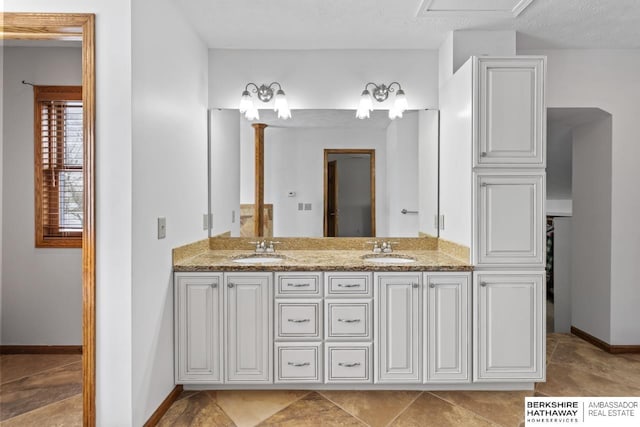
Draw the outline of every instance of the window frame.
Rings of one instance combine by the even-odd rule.
[[[58,202],[59,186],[49,186],[44,177],[45,170],[43,162],[42,136],[42,102],[51,101],[79,101],[82,105],[82,86],[53,86],[35,85],[34,90],[34,177],[35,209],[35,248],[82,248],[83,230],[67,232],[63,235],[56,235],[59,223],[53,227],[56,232],[50,234],[45,230],[53,228],[45,221],[52,216],[52,211],[57,211],[59,206]],[[84,179],[85,167],[84,163],[79,167],[68,167],[65,163],[65,145],[57,148],[58,153],[62,153],[53,173],[57,174],[62,171],[81,171]],[[50,195],[54,193],[55,197],[48,198],[55,203],[49,203],[47,215],[44,214],[44,206],[45,193]],[[85,202],[85,190],[83,186],[83,205]]]

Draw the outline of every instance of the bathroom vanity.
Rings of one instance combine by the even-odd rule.
[[[406,258],[373,261],[364,239],[338,244],[338,239],[285,239],[277,250],[280,260],[267,259],[275,254],[262,254],[261,262],[251,263],[250,239],[213,238],[179,257],[174,252],[175,330],[175,382],[190,388],[418,389],[450,389],[503,390],[532,389],[535,382],[545,380],[545,193],[546,139],[544,88],[545,61],[544,57],[472,57],[441,88],[439,117],[436,121],[419,111],[420,123],[437,123],[437,149],[424,157],[436,162],[437,176],[425,186],[421,170],[417,195],[435,194],[434,200],[420,201],[420,226],[436,223],[434,229],[420,231],[433,237],[400,239],[395,254]],[[420,160],[421,169],[435,170]],[[387,163],[388,174],[398,172]],[[417,180],[410,178],[401,190]],[[424,158],[420,150],[413,158]]]
[[[542,306],[543,275],[533,272],[507,273],[500,271],[472,273],[471,265],[437,249],[399,251],[388,255],[390,262],[371,262],[366,259],[372,255],[363,250],[283,250],[271,255],[280,257],[281,261],[252,263],[240,262],[252,257],[251,251],[208,249],[175,264],[175,383],[195,388],[260,388],[415,389],[525,389],[544,378],[544,350]],[[413,261],[395,264],[392,259],[400,256]]]

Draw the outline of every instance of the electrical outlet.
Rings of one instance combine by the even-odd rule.
[[[158,217],[157,220],[157,238],[160,239],[164,239],[166,236],[166,218],[164,217]]]
[[[304,204],[302,203],[298,203],[298,211],[302,211],[304,208]]]
[[[236,211],[234,210],[232,210],[231,215],[231,222],[234,223],[236,222]]]
[[[439,228],[440,230],[444,230],[445,228],[445,217],[444,215],[440,215]]]
[[[309,211],[312,210],[312,204],[310,203],[305,203],[304,205],[304,209],[305,211]]]
[[[209,214],[203,214],[203,223],[202,221],[203,230],[208,230],[210,226]]]

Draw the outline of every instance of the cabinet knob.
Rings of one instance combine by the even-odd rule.
[[[216,283],[212,283],[211,286],[213,288],[217,288],[218,286],[218,284]]]
[[[235,285],[232,283],[228,283],[228,288],[233,288]]]
[[[419,284],[418,286],[418,283],[413,283],[412,286],[414,288],[418,288]]]
[[[436,284],[434,283],[430,283],[429,286],[431,288],[435,288],[436,286]]]
[[[487,286],[487,282],[480,282],[480,286],[482,287],[486,287]]]
[[[487,156],[487,152],[486,151],[482,151],[481,153],[481,157],[485,157]]]

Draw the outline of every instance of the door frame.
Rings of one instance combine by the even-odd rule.
[[[370,154],[370,187],[371,209],[371,237],[376,237],[376,213],[375,204],[376,198],[375,175],[375,149],[324,149],[324,160],[323,167],[324,171],[323,178],[323,202],[324,206],[323,213],[323,236],[326,237],[328,230],[327,218],[328,210],[328,202],[327,198],[328,194],[327,183],[329,154]]]
[[[95,14],[87,13],[7,13],[0,13],[0,39],[12,40],[69,40],[82,42],[82,70],[84,177],[82,259],[82,288],[83,298],[82,321],[82,382],[83,426],[95,427],[95,407],[96,317],[95,295],[96,291],[95,268],[95,247],[96,241],[95,218]]]

